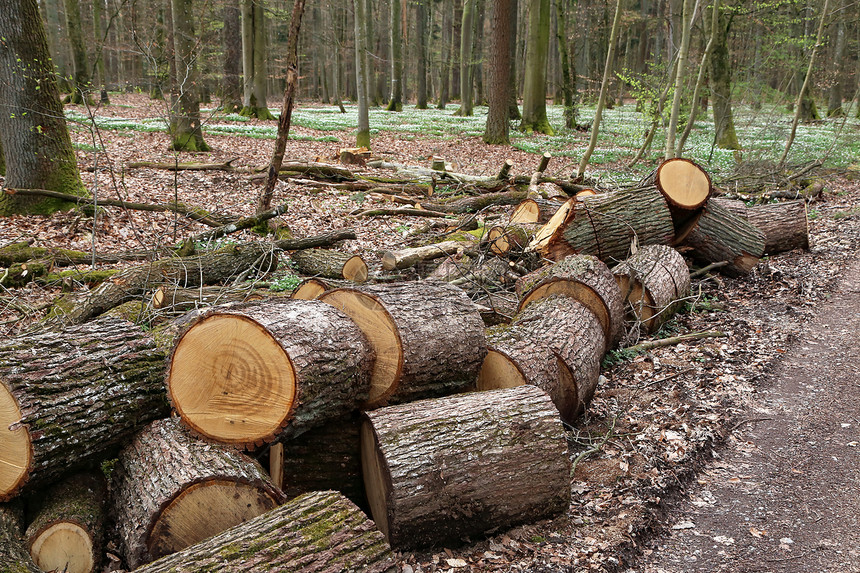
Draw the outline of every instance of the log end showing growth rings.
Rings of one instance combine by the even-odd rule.
[[[38,567],[44,571],[63,571],[69,573],[91,573],[95,568],[92,539],[87,531],[79,525],[71,522],[59,522],[53,524],[37,535],[30,545],[30,553]]]
[[[281,345],[258,323],[244,316],[217,313],[209,315],[192,326],[180,339],[172,355],[167,382],[170,399],[185,424],[201,435],[224,443],[244,446],[270,441],[286,424],[292,411],[296,392],[296,373],[291,360]]]
[[[696,209],[705,203],[710,193],[711,183],[709,176],[701,167],[689,160],[680,158],[666,160],[658,169],[656,180],[656,185],[670,204],[685,209]]]
[[[27,480],[32,463],[33,453],[29,433],[25,426],[15,426],[22,418],[21,411],[15,398],[3,383],[0,383],[0,502],[10,499],[15,493]]]

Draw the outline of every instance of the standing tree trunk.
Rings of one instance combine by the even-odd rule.
[[[845,39],[846,33],[845,18],[837,18],[835,23],[836,25],[836,38],[833,50],[833,61],[831,73],[833,74],[833,79],[831,87],[829,91],[827,117],[843,117],[845,114],[842,107],[843,91],[843,81],[842,72],[844,68]]]
[[[718,21],[714,29],[716,35],[714,39],[710,64],[710,75],[713,113],[715,126],[715,143],[718,148],[736,150],[741,149],[735,130],[731,102],[731,80],[732,72],[730,55],[728,49],[728,31],[731,24],[731,19],[727,19],[725,13],[721,11],[714,14]],[[688,119],[691,123],[694,118]]]
[[[241,11],[242,22],[241,26],[243,59],[243,104],[242,115],[271,121],[274,117],[268,109],[267,100],[266,33],[264,12],[262,0],[242,0]]]
[[[391,78],[391,88],[389,102],[386,110],[398,112],[402,110],[402,101],[403,97],[402,88],[403,71],[402,48],[402,25],[401,21],[402,15],[402,0],[391,0],[390,15],[390,22]]]
[[[86,48],[83,41],[79,0],[64,0],[64,4],[68,34],[71,47],[74,65],[74,77],[73,88],[69,98],[69,103],[82,104],[89,102],[89,92],[91,88],[91,81]]]
[[[442,10],[443,14],[442,23],[443,34],[442,41],[442,56],[440,78],[440,89],[437,109],[445,110],[449,98],[450,84],[450,71],[453,52],[452,40],[453,36],[452,0],[443,0]]]
[[[176,101],[171,110],[171,122],[172,149],[179,151],[209,151],[209,147],[204,141],[201,125],[199,105],[199,91],[196,62],[199,55],[197,39],[194,31],[192,5],[193,0],[171,0],[174,56],[177,73],[174,89],[176,93]]]
[[[427,50],[426,42],[427,28],[427,0],[416,0],[415,4],[416,8],[416,31],[415,46],[417,67],[416,106],[417,109],[425,109],[428,107],[427,102]]]
[[[45,189],[82,196],[87,193],[80,179],[75,155],[66,126],[42,20],[35,0],[0,0],[0,35],[3,39],[3,47],[0,51],[0,98],[6,111],[0,114],[0,146],[6,159],[6,188],[28,188]],[[45,214],[71,206],[60,200],[10,195],[0,193],[0,216],[29,212]]]
[[[548,121],[546,111],[546,74],[548,50],[549,46],[550,0],[530,0],[526,62],[522,121],[520,126],[521,130],[527,133],[536,132],[553,136],[553,130]]]
[[[358,123],[356,135],[356,146],[370,149],[370,135],[368,101],[368,89],[367,84],[369,77],[366,54],[367,50],[367,28],[366,23],[367,17],[365,0],[353,0],[354,9],[355,31],[356,85],[358,100]]]
[[[509,44],[511,68],[510,74],[509,103],[509,120],[518,121],[522,119],[518,104],[517,61],[517,41],[518,19],[518,0],[513,0],[512,17],[510,20],[510,46]]]
[[[237,0],[230,0],[223,8],[224,27],[222,32],[223,36],[224,56],[224,78],[222,88],[221,108],[224,112],[233,113],[241,111],[242,107],[243,91],[241,78],[242,68],[242,41],[239,4]]]
[[[668,160],[675,157],[675,142],[680,113],[681,100],[686,76],[686,65],[689,52],[690,38],[695,17],[692,0],[684,0],[681,18],[682,35],[680,48],[674,81],[674,97],[667,130],[664,158]],[[689,26],[686,25],[689,18]]]
[[[462,14],[460,44],[460,92],[461,106],[456,115],[461,116],[472,116],[473,110],[472,83],[473,85],[472,70],[474,21],[476,9],[476,0],[465,0]]]
[[[497,0],[493,3],[490,54],[491,59],[490,78],[489,107],[483,141],[488,144],[510,144],[509,133],[509,106],[511,83],[510,78],[512,71],[511,45],[513,41],[511,34],[511,21],[516,10],[516,0]]]
[[[105,67],[104,48],[105,38],[102,31],[102,19],[103,5],[104,0],[93,0],[92,4],[93,12],[93,29],[96,45],[95,51],[96,65],[98,83],[100,88],[100,104],[107,105],[110,103],[106,86]]]
[[[556,35],[560,57],[560,64],[562,76],[562,86],[565,126],[569,129],[575,129],[577,116],[576,101],[575,70],[571,69],[575,60],[569,53],[572,49],[573,44],[568,45],[567,30],[567,3],[563,0],[554,0],[556,6],[557,22]]]
[[[698,75],[694,88],[691,100],[691,107],[688,121],[677,145],[676,157],[682,157],[686,140],[691,132],[698,114],[699,100],[700,91],[704,82],[704,78],[713,50],[714,43],[719,32],[718,29],[719,20],[720,0],[714,0],[713,4],[711,22],[710,34],[703,53]],[[758,56],[758,48],[756,54]]]

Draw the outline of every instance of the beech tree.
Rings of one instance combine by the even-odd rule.
[[[267,63],[265,17],[262,0],[242,0],[241,11],[241,24],[244,84],[243,95],[243,107],[241,114],[245,116],[268,120],[274,119],[267,105]]]
[[[475,0],[465,0],[462,15],[460,46],[460,92],[461,106],[456,115],[471,116],[473,112],[472,80],[473,36],[474,21],[476,9]]]
[[[548,121],[546,110],[546,73],[549,42],[550,16],[550,0],[529,0],[528,34],[526,55],[522,118],[520,129],[528,133],[535,132],[553,135],[553,130]]]
[[[366,7],[365,0],[353,0],[355,19],[355,49],[356,87],[358,102],[358,121],[356,137],[356,146],[370,148],[370,136],[367,83],[368,75],[366,52],[367,46]]]
[[[199,106],[199,87],[197,83],[197,63],[198,51],[193,22],[192,0],[171,0],[173,28],[174,57],[176,73],[173,84],[175,100],[171,106],[170,128],[172,139],[172,149],[180,151],[208,151],[209,147],[203,139]]]
[[[91,87],[91,79],[86,48],[84,47],[81,21],[79,0],[64,0],[68,36],[72,51],[74,67],[74,72],[72,89],[69,99],[69,103],[80,104],[88,101]]]
[[[222,99],[221,106],[225,112],[240,112],[243,106],[243,87],[241,79],[242,48],[240,11],[237,0],[228,0],[223,9],[224,28],[222,29],[224,50],[224,80],[222,86]]]
[[[391,88],[389,102],[387,107],[387,111],[402,111],[402,81],[403,71],[401,21],[402,9],[401,0],[391,0],[390,13],[390,39],[391,61]]]
[[[36,0],[0,0],[0,103],[0,143],[6,166],[6,188],[11,189],[44,189],[85,196],[86,190],[81,182],[75,155],[67,129],[45,33]],[[14,194],[2,193],[0,197],[0,216],[21,213],[47,213],[69,206],[56,199],[21,197]]]
[[[489,107],[483,141],[488,144],[509,144],[509,108],[511,83],[510,78],[513,60],[510,45],[513,41],[511,23],[517,8],[515,0],[496,0],[493,4],[492,13],[491,56],[490,76]]]

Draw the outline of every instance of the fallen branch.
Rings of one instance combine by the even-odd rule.
[[[300,239],[285,239],[274,242],[275,247],[281,250],[289,251],[330,246],[339,241],[356,239],[356,233],[352,228],[335,230],[327,233]]]
[[[255,215],[243,218],[233,223],[216,228],[210,231],[204,232],[189,238],[188,242],[208,242],[238,231],[255,227],[266,221],[279,216],[287,211],[289,205],[285,203],[277,207]]]
[[[146,161],[127,162],[126,167],[130,169],[141,168],[147,168],[174,171],[211,171],[215,170],[226,171],[234,171],[237,169],[230,164],[239,158],[235,157],[219,163],[191,162],[187,163],[165,162],[165,163]]]
[[[725,333],[720,331],[702,331],[656,340],[643,342],[636,345],[624,348],[620,351],[626,353],[636,353],[645,351],[656,348],[669,346],[693,340],[708,338],[720,338],[729,336]]]
[[[354,214],[349,215],[353,217],[393,216],[404,215],[409,216],[432,217],[439,217],[443,218],[449,214],[443,211],[419,209],[415,208],[379,208],[359,212]]]
[[[718,261],[710,264],[696,271],[690,273],[690,278],[692,279],[706,274],[710,271],[723,267],[729,264],[728,261]]]

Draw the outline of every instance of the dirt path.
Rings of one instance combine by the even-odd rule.
[[[860,373],[856,372],[860,351],[860,259],[853,260],[829,300],[794,342],[756,397],[744,420],[737,425],[720,455],[702,471],[696,483],[669,515],[669,533],[652,541],[644,559],[627,573],[661,573],[719,571],[744,572],[860,572]]]

